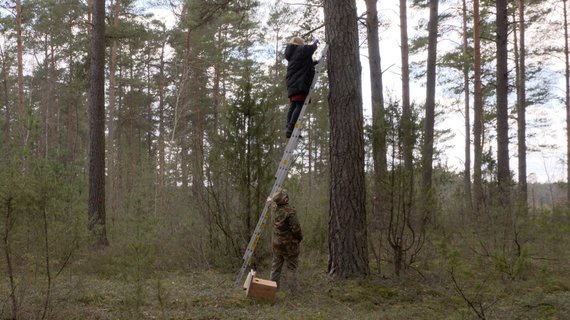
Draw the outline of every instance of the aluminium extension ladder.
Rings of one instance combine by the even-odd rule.
[[[305,100],[296,123],[295,124],[294,129],[285,149],[282,159],[279,164],[275,178],[275,182],[271,190],[269,198],[276,192],[278,188],[282,187],[292,161],[291,162],[291,157],[297,146],[300,134],[301,124],[306,108],[310,104],[312,93],[319,76],[322,71],[328,47],[328,44],[325,44],[321,53],[321,57],[315,68],[315,74],[308,94]],[[254,253],[259,241],[269,215],[269,210],[268,210],[270,202],[266,201],[262,212],[255,229],[243,257],[243,264],[236,279],[236,284],[239,285],[247,269],[252,267]]]

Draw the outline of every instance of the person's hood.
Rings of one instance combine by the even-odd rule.
[[[272,197],[272,199],[276,204],[280,205],[288,203],[288,195],[286,189],[280,188],[277,190],[276,190]]]

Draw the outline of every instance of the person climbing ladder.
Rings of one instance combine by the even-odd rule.
[[[288,139],[283,155],[276,172],[275,181],[267,201],[263,209],[257,224],[245,252],[243,256],[243,263],[238,273],[236,280],[236,284],[240,283],[247,269],[253,267],[254,253],[259,242],[264,228],[269,215],[269,205],[271,202],[271,196],[283,186],[286,177],[292,161],[290,160],[295,150],[299,140],[299,133],[301,129],[301,122],[304,116],[306,108],[310,103],[312,92],[323,68],[328,47],[326,44],[321,51],[321,58],[317,60],[317,64],[314,71],[314,77],[310,77],[311,81],[304,103],[301,104],[301,108],[293,124],[290,135],[291,139]]]
[[[288,62],[287,68],[286,79],[287,91],[290,104],[287,116],[287,123],[286,138],[289,139],[294,129],[294,126],[298,119],[299,115],[312,84],[315,73],[315,65],[318,61],[313,61],[312,57],[318,46],[318,40],[316,40],[310,45],[306,45],[303,39],[299,37],[293,37],[289,42],[285,50],[285,58]]]

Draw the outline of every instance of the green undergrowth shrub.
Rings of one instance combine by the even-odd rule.
[[[72,266],[86,241],[86,227],[87,219],[82,175],[71,165],[64,165],[56,159],[27,157],[23,160],[14,157],[1,164],[0,177],[0,236],[2,240],[0,257],[1,291],[7,299],[2,299],[0,309],[5,311],[0,316],[8,316],[7,311],[16,308],[18,314],[24,318],[31,313],[49,314],[50,296],[65,270]],[[26,304],[29,299],[41,302]]]
[[[86,263],[86,265],[93,265],[93,267],[84,266],[88,270],[112,277],[117,276],[128,278],[144,278],[152,276],[156,272],[166,272],[196,268],[202,268],[208,264],[205,254],[204,242],[206,237],[202,223],[198,216],[185,206],[176,204],[174,199],[168,201],[168,209],[154,213],[153,207],[141,207],[134,211],[136,213],[115,212],[113,221],[107,225],[110,246],[99,253],[100,257],[95,257],[87,259],[103,259],[95,263]],[[172,197],[177,197],[175,193]]]
[[[500,208],[492,208],[478,216],[461,211],[450,202],[445,211],[438,213],[438,224],[431,229],[429,235],[430,242],[423,256],[427,261],[421,268],[428,278],[433,277],[444,284],[440,291],[450,299],[459,313],[466,317],[473,317],[482,319],[511,317],[518,318],[547,318],[552,316],[568,314],[569,310],[559,300],[566,296],[570,283],[561,279],[568,276],[567,262],[570,257],[566,244],[570,239],[569,222],[566,211],[535,211],[528,213],[521,211],[506,212]],[[552,308],[540,308],[547,298],[552,300]],[[527,311],[533,316],[526,316]]]

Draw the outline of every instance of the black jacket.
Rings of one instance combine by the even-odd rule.
[[[288,97],[296,95],[307,95],[309,91],[315,73],[314,64],[312,57],[317,48],[317,44],[309,45],[300,45],[288,44],[285,50],[285,57],[288,62],[286,78],[286,82],[288,91]]]

